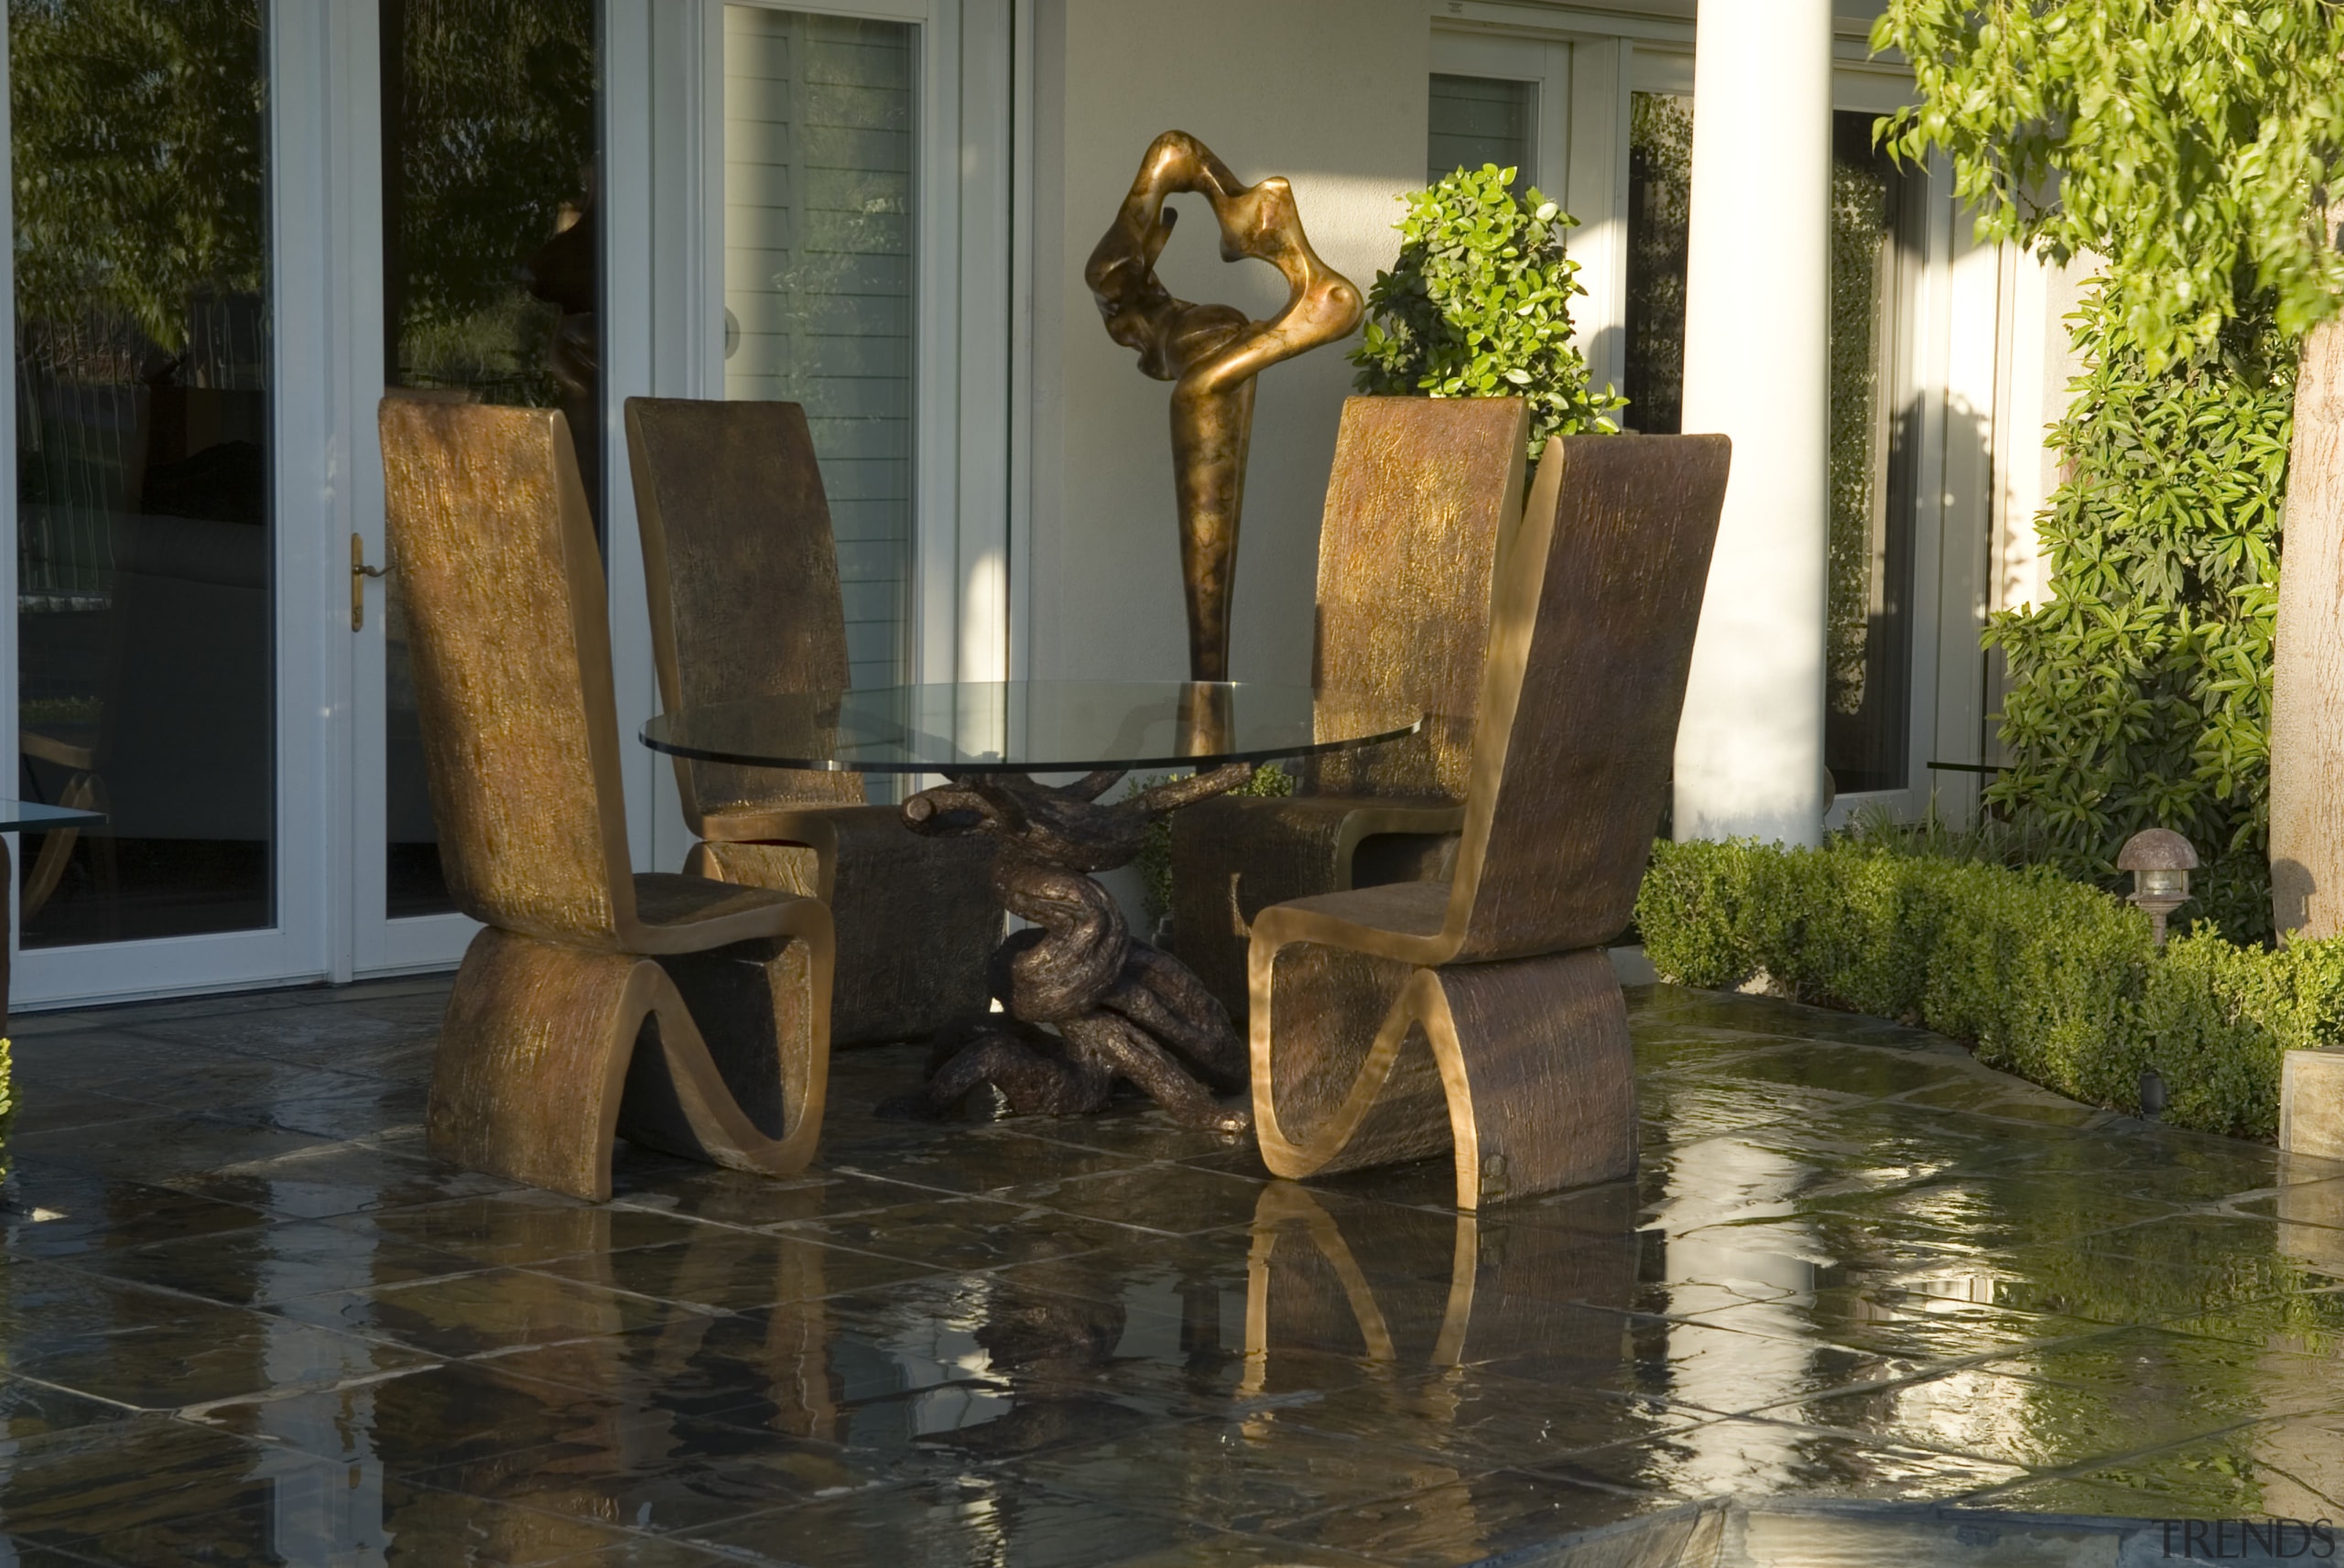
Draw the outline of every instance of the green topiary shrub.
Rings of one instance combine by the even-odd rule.
[[[2205,859],[2199,910],[2237,940],[2269,935],[2268,744],[2281,514],[2289,451],[2294,372],[2291,350],[2265,320],[2233,327],[2219,351],[2152,373],[2138,349],[2112,328],[2096,287],[2074,320],[2088,366],[2052,438],[2067,473],[2035,524],[2052,567],[2048,602],[1993,616],[1986,642],[2005,651],[2010,673],[2000,731],[2012,765],[1987,791],[1988,802],[2035,833],[2068,874],[2116,886],[2115,856],[2126,838],[2145,826],[2171,827],[2191,839]]]
[[[1617,431],[1611,416],[1625,400],[1589,390],[1587,362],[1573,343],[1569,300],[1586,290],[1577,282],[1578,265],[1565,255],[1564,234],[1576,222],[1533,187],[1519,202],[1507,187],[1517,171],[1487,164],[1478,171],[1460,170],[1407,197],[1401,253],[1392,271],[1379,273],[1372,288],[1363,341],[1349,356],[1360,368],[1354,384],[1367,394],[1441,397],[1520,395],[1530,403],[1530,457],[1535,460],[1553,435]]]
[[[1791,850],[1746,843],[1658,843],[1636,908],[1648,957],[1666,979],[1720,989],[1763,974],[1802,1000],[1920,1024],[1970,1044],[1981,1061],[2086,1102],[2137,1112],[2140,1074],[2154,1067],[2169,1088],[2165,1119],[2177,1126],[2267,1140],[2275,1135],[2282,1054],[2344,1037],[2344,941],[2298,943],[2280,951],[2231,943],[2206,924],[2155,951],[2146,918],[2117,897],[2050,870],[1895,853],[1883,845],[1840,838],[1821,849]]]

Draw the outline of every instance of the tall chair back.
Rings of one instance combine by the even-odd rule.
[[[1572,950],[1608,941],[1627,926],[1663,802],[1726,482],[1731,443],[1720,435],[1561,438],[1544,454],[1518,542],[1498,589],[1466,818],[1446,923],[1460,959],[1483,960]]]
[[[795,403],[630,398],[625,412],[662,703],[667,709],[796,691],[845,688],[850,678],[842,594],[831,520],[804,410]],[[678,775],[687,823],[697,837],[708,814],[783,806],[863,803],[860,774],[749,768],[678,758]]]
[[[1425,729],[1405,742],[1319,757],[1305,764],[1305,780],[1313,794],[1463,799],[1470,784],[1475,712],[1481,692],[1493,568],[1502,539],[1522,514],[1528,415],[1519,398],[1351,397],[1343,408],[1320,531],[1313,680],[1323,687],[1398,698],[1427,712]]]
[[[563,417],[559,412],[389,397],[380,406],[391,564],[402,580],[430,795],[450,890],[464,914],[493,926],[559,941],[608,944],[635,917],[624,827],[604,583],[581,482]]]

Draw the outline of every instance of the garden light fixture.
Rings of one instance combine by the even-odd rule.
[[[2170,913],[2190,899],[2187,872],[2198,865],[2197,854],[2187,839],[2168,828],[2148,828],[2133,835],[2123,846],[2117,860],[2118,870],[2132,871],[2134,886],[2127,900],[2150,915],[2156,946],[2163,947],[2166,937],[2166,920]]]

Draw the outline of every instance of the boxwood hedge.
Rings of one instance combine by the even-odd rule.
[[[1970,1044],[1981,1061],[2083,1101],[2137,1113],[2142,1073],[2154,1068],[2168,1087],[2165,1120],[2183,1127],[2268,1140],[2276,1134],[2281,1057],[2285,1050],[2344,1041],[2344,939],[2271,949],[2235,944],[2203,925],[2155,950],[2146,917],[2116,897],[2049,870],[1902,854],[1854,839],[1837,839],[1818,849],[1787,849],[1745,842],[1658,843],[1636,910],[1648,957],[1664,978],[1699,987],[1732,988],[1762,975],[1800,1000],[1916,1023]]]

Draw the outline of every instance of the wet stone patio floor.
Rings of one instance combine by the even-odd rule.
[[[870,1114],[919,1070],[914,1048],[841,1054],[819,1169],[781,1184],[623,1151],[617,1201],[584,1206],[434,1162],[418,1126],[444,979],[19,1018],[0,1286],[0,1563],[250,1563],[965,1565],[1464,1563],[1575,1560],[1552,1543],[1717,1498],[1957,1501],[2002,1514],[2344,1518],[2344,1169],[2090,1111],[1990,1072],[1932,1035],[1768,1000],[1657,988],[1630,993],[1641,1062],[1644,1163],[1637,1180],[1461,1218],[1431,1165],[1301,1186],[1267,1180],[1251,1147],[1179,1131],[1135,1104],[1097,1119],[911,1125]]]

